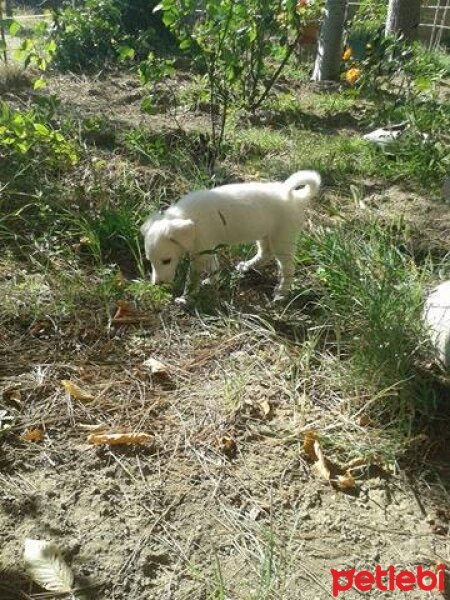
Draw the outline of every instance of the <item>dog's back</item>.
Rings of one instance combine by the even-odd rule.
[[[167,209],[167,216],[175,218],[190,218],[197,224],[202,236],[206,236],[205,231],[220,244],[228,244],[254,241],[270,235],[275,231],[285,228],[289,229],[301,227],[304,219],[304,212],[310,200],[318,191],[320,184],[320,177],[315,171],[299,171],[284,182],[255,182],[227,184],[210,190],[202,190],[190,193],[179,200],[177,204]],[[300,190],[294,189],[301,185],[305,186]]]

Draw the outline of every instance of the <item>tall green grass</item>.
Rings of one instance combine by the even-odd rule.
[[[327,330],[332,333],[334,351],[349,368],[348,374],[376,393],[395,391],[395,396],[422,393],[416,385],[416,361],[427,352],[426,339],[421,316],[422,312],[424,283],[429,275],[427,268],[419,269],[410,256],[399,248],[397,234],[375,223],[363,224],[347,224],[331,229],[319,229],[312,234],[304,236],[299,246],[298,261],[306,267],[311,284],[318,294],[319,319]]]

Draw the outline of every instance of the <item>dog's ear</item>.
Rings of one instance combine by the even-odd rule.
[[[195,225],[193,221],[189,219],[172,219],[168,222],[169,228],[168,233],[171,240],[182,247],[184,250],[189,251],[193,250],[195,234]]]
[[[145,236],[147,233],[153,222],[153,217],[151,217],[147,219],[140,228],[140,231],[141,235],[145,237]]]

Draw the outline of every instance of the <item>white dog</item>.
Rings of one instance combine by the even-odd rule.
[[[151,217],[141,226],[141,232],[144,237],[146,257],[152,262],[152,284],[166,283],[173,281],[180,258],[188,252],[191,256],[191,268],[197,273],[214,273],[218,268],[216,255],[205,252],[214,250],[217,246],[257,241],[257,254],[251,259],[238,265],[238,271],[245,272],[254,267],[260,266],[275,258],[280,268],[280,280],[276,296],[281,296],[288,291],[294,274],[295,239],[305,220],[305,210],[320,188],[321,180],[319,173],[312,171],[299,171],[283,182],[256,182],[232,184],[187,194],[164,212]],[[295,189],[304,186],[301,190]]]

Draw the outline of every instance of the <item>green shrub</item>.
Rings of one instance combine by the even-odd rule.
[[[232,108],[241,108],[255,112],[265,101],[295,49],[302,32],[302,27],[313,18],[317,17],[321,2],[314,3],[313,8],[291,0],[275,4],[269,0],[249,0],[245,2],[236,2],[232,0],[206,0],[200,12],[196,0],[162,0],[160,6],[163,12],[163,22],[178,37],[180,50],[189,52],[198,71],[205,74],[209,98],[211,134],[212,164],[221,150],[228,118]],[[276,61],[273,56],[274,40],[278,42],[279,53]]]
[[[76,164],[78,157],[76,148],[61,132],[54,128],[34,109],[22,112],[12,110],[6,102],[0,104],[0,151],[4,165],[8,168],[25,170],[31,166],[37,168],[41,171],[59,169]]]
[[[157,3],[156,0],[139,0],[131,2],[127,0],[86,0],[83,4],[76,8],[69,6],[56,18],[57,27],[52,37],[56,43],[55,63],[61,70],[83,70],[98,66],[111,61],[138,58],[143,58],[150,50],[170,46],[172,37],[163,24],[159,15],[152,12]]]

